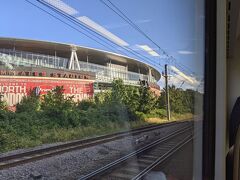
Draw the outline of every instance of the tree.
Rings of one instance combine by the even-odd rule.
[[[85,99],[81,101],[80,101],[77,106],[77,108],[79,108],[81,110],[85,110],[86,111],[90,108],[95,108],[96,106],[95,101],[94,103],[94,99]]]
[[[3,96],[1,93],[0,96],[0,110],[7,110],[7,103],[3,100]]]
[[[126,95],[127,95],[125,99],[124,98],[124,102],[129,109],[133,112],[137,111],[140,105],[140,96],[139,87],[130,86],[126,86],[126,91],[127,91]]]
[[[126,88],[124,84],[122,79],[117,79],[112,82],[111,96],[111,100],[117,102],[122,103],[126,102],[127,95]]]
[[[156,107],[156,101],[157,99],[150,90],[149,87],[146,87],[141,85],[139,88],[139,95],[140,93],[139,100],[139,104],[138,111],[145,113],[148,113]]]
[[[189,89],[184,90],[180,88],[176,88],[173,84],[172,86],[169,86],[169,91],[170,105],[171,111],[182,114],[185,113],[194,113],[195,103],[198,104],[202,98],[202,94],[196,91]],[[164,108],[166,107],[165,90],[164,88],[158,101],[158,107],[160,108]],[[196,100],[197,98],[197,102]]]
[[[121,103],[125,105],[130,111],[134,112],[134,111],[138,110],[140,101],[140,91],[139,87],[132,86],[126,85],[125,86],[123,82],[121,79],[117,79],[112,82],[111,100],[115,102]]]
[[[46,119],[51,119],[52,123],[54,123],[62,127],[74,127],[78,125],[79,123],[79,115],[76,108],[76,104],[73,100],[73,96],[71,97],[64,97],[64,91],[63,86],[57,86],[57,87],[43,96],[43,101],[41,104],[41,110]]]
[[[30,94],[28,96],[24,96],[20,103],[19,102],[16,106],[16,111],[17,113],[26,112],[35,112],[40,110],[40,96],[35,94],[34,91],[30,91]]]
[[[101,105],[107,103],[111,100],[111,91],[103,91],[105,92],[100,92],[94,95],[94,101],[96,105]]]

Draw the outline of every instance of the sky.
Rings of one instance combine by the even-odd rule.
[[[182,70],[186,75],[194,77],[199,81],[202,77],[203,71],[203,59],[204,55],[203,50],[203,38],[204,20],[202,4],[199,0],[110,0],[114,4],[146,34],[164,50],[171,56],[175,57],[175,61],[170,63],[172,66],[181,64]],[[111,51],[113,50],[99,44],[44,12],[24,0],[2,0],[0,8],[0,37],[11,37],[33,39],[68,43],[95,48]],[[170,62],[161,55],[162,51],[157,48],[154,44],[133,28],[99,0],[62,0],[63,2],[76,10],[75,17],[85,17],[100,25],[113,34],[122,40],[127,43],[127,48],[131,48],[136,52],[140,53],[148,58],[145,62],[154,64],[161,73],[165,64]],[[170,83],[182,84],[184,78],[173,73],[170,79]],[[147,45],[161,56],[159,57],[153,56],[149,54],[140,47],[142,45]],[[119,47],[114,46],[116,52],[140,59],[144,62],[144,58],[136,57]],[[52,11],[35,0],[28,0],[31,2],[52,13]],[[187,86],[187,82],[183,86]]]

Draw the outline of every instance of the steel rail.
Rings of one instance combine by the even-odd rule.
[[[170,139],[171,139],[179,135],[192,129],[192,127],[188,125],[186,125],[186,126],[171,133],[162,138],[159,139],[143,147],[120,158],[98,169],[94,171],[79,178],[78,180],[82,180],[91,179],[97,176],[97,177],[103,175],[111,169],[124,163],[130,159],[142,153],[147,151],[152,148],[153,148],[161,143],[163,143]],[[140,173],[139,177],[141,175]]]
[[[188,122],[189,121],[183,121],[181,122],[177,122],[167,123],[159,125],[151,125],[127,131],[124,131],[112,134],[105,135],[99,136],[93,138],[89,138],[81,140],[78,140],[46,148],[38,149],[11,155],[0,157],[0,170],[11,167],[42,159],[67,152],[85,148],[104,143],[123,138],[129,136],[131,136],[161,128],[178,125],[179,124],[184,124]]]
[[[190,135],[187,137],[179,143],[174,147],[172,148],[162,156],[160,157],[150,165],[147,167],[133,178],[131,179],[134,180],[138,180],[140,179],[150,171],[157,166],[161,164],[167,160],[169,158],[174,155],[174,153],[181,149],[183,146],[187,144],[193,140],[193,136],[191,135]]]

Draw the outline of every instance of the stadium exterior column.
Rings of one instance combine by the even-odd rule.
[[[68,69],[76,70],[80,70],[80,67],[76,51],[77,51],[77,50],[76,46],[72,45],[71,48],[71,55],[70,60],[68,65]],[[75,63],[77,67],[75,69]]]
[[[89,64],[88,54],[87,55],[87,70],[89,70],[89,65],[88,62]]]
[[[152,78],[151,69],[149,66],[148,70],[149,70],[148,76],[149,74],[148,81],[151,82],[151,76]]]

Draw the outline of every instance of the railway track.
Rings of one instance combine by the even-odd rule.
[[[188,121],[184,122],[177,122],[169,123],[158,125],[151,125],[144,127],[127,131],[120,132],[96,137],[87,139],[74,141],[58,145],[40,149],[32,150],[16,154],[0,157],[0,170],[8,168],[27,163],[57,155],[68,152],[85,148],[111,141],[123,138],[128,136],[132,136],[151,131],[161,128],[172,126],[176,126],[177,125],[182,126],[186,123],[188,123]]]
[[[134,180],[141,179],[155,167],[159,165],[169,158],[174,155],[174,153],[183,147],[183,146],[191,141],[193,137],[192,132],[193,127],[188,125],[180,129],[178,129],[164,137],[153,142],[135,151],[100,168],[94,171],[79,178],[79,180],[94,179],[104,179],[123,180],[130,179]]]

